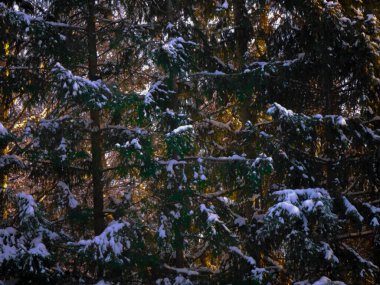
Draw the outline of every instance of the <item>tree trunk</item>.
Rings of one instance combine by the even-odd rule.
[[[100,111],[96,109],[92,109],[90,112],[90,117],[92,121],[91,142],[92,165],[91,165],[93,189],[94,223],[94,229],[95,235],[101,234],[105,226],[103,210],[103,190],[104,186],[103,179],[103,159],[102,138],[100,129],[101,125],[101,116]],[[88,0],[88,13],[87,26],[88,48],[88,64],[89,70],[88,75],[90,80],[98,80],[97,71],[97,49],[95,19],[95,0]]]
[[[184,239],[181,232],[181,228],[180,225],[177,225],[178,228],[175,231],[175,237],[176,255],[176,266],[177,268],[181,268],[185,267],[185,259],[183,247],[184,247]]]
[[[243,68],[244,64],[244,57],[248,49],[248,44],[250,37],[251,30],[250,26],[250,22],[247,16],[247,13],[245,5],[245,0],[233,0],[233,4],[234,20],[236,28],[235,29],[236,56],[236,59],[235,57],[237,68],[240,72]],[[251,98],[247,98],[244,103],[245,104],[240,104],[240,109],[239,116],[240,121],[244,124],[249,120],[251,120],[250,108]]]
[[[4,219],[6,216],[6,210],[5,206],[6,200],[7,180],[7,176],[5,172],[3,172],[0,168],[0,220]],[[3,127],[7,127],[8,115],[9,109],[9,105],[7,101],[7,95],[3,95],[5,96],[0,100],[0,122],[5,126]],[[0,144],[0,157],[6,154],[7,149],[7,145],[5,144]]]

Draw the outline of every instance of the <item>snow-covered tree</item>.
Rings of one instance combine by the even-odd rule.
[[[237,0],[215,1],[68,1],[7,1],[0,4],[0,176],[1,198],[0,277],[52,281],[59,276],[63,282],[135,282],[143,284],[283,284],[291,282],[298,284],[375,284],[379,277],[379,212],[378,185],[380,180],[378,115],[379,111],[379,11],[370,3],[355,1],[269,1]]]

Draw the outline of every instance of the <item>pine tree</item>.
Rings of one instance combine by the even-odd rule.
[[[0,5],[1,50],[0,167],[1,199],[0,261],[1,277],[29,281],[95,282],[101,279],[119,282],[138,282],[142,284],[269,284],[293,282],[297,284],[341,284],[338,279],[350,284],[377,283],[379,264],[372,252],[378,250],[379,209],[377,196],[379,180],[377,115],[379,111],[379,24],[374,4],[348,1],[173,1],[17,1]],[[355,238],[364,242],[356,247]]]

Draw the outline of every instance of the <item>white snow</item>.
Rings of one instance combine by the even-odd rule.
[[[212,222],[210,223],[217,222],[221,223],[220,218],[212,209],[208,208],[207,208],[205,204],[201,204],[200,207],[201,212],[205,212],[207,215],[208,216],[207,221]]]
[[[60,143],[61,144],[57,147],[58,148],[56,149],[61,151],[66,152],[67,144],[67,142],[65,138],[63,136]]]
[[[364,264],[368,267],[377,271],[379,270],[379,267],[371,262],[371,261],[365,259],[354,250],[354,249],[343,243],[343,247],[352,254],[354,255],[357,260],[358,261],[363,264]]]
[[[42,237],[38,237],[31,241],[32,246],[28,251],[29,254],[34,256],[38,256],[44,258],[48,257],[50,254],[47,250],[44,244],[42,243],[41,238]]]
[[[34,200],[32,196],[23,192],[17,194],[19,211],[20,211],[20,217],[23,220],[31,216],[34,216],[35,214],[35,208],[37,208],[37,205]]]
[[[163,239],[166,238],[166,232],[164,228],[164,226],[165,225],[161,224],[158,230],[159,236],[159,237]]]
[[[317,281],[312,284],[313,285],[333,285],[331,284],[336,285],[347,285],[343,282],[337,281],[333,281],[330,279],[324,276],[322,277]]]
[[[57,80],[61,81],[62,85],[71,87],[66,94],[66,98],[69,98],[69,96],[75,97],[79,95],[87,94],[91,94],[92,98],[88,101],[94,104],[100,108],[104,106],[108,100],[107,96],[110,96],[112,93],[105,83],[100,80],[92,81],[88,79],[78,76],[74,75],[71,71],[64,68],[60,63],[56,63],[52,70],[53,73],[56,74]]]
[[[180,162],[176,160],[172,159],[174,160],[169,160],[167,163],[166,169],[168,173],[172,173],[170,174],[174,175],[174,166],[178,164],[182,164],[185,162]]]
[[[111,283],[104,280],[101,280],[96,283],[93,285],[111,285]]]
[[[59,181],[57,184],[57,188],[58,187],[63,191],[65,196],[66,196],[68,200],[68,204],[71,209],[76,208],[79,204],[75,197],[74,196],[71,192],[68,185],[64,182],[63,181]]]
[[[323,197],[324,196],[329,197],[328,193],[325,189],[321,188],[308,188],[304,189],[286,189],[273,192],[273,194],[278,196],[282,196],[281,200],[292,201],[297,201],[299,196],[304,196],[309,198],[310,199],[319,199]],[[298,196],[297,197],[296,199],[294,195]]]
[[[225,0],[221,6],[219,7],[222,9],[227,10],[229,6],[228,2],[229,1]]]
[[[274,103],[269,109],[268,107],[267,114],[272,116],[278,113],[280,118],[285,117],[290,117],[294,115],[294,112],[285,108],[279,104],[278,103]]]
[[[283,224],[286,224],[285,217],[291,218],[289,219],[295,218],[302,221],[304,231],[309,232],[307,214],[315,211],[323,207],[325,202],[331,201],[331,198],[326,190],[319,188],[308,188],[306,189],[286,189],[278,191],[273,192],[272,195],[277,196],[277,203],[269,208],[264,218],[272,220],[274,219]]]
[[[39,123],[41,128],[44,128],[50,131],[55,132],[59,127],[59,123],[55,120],[53,120],[41,119]]]
[[[245,225],[246,223],[246,219],[240,216],[239,215],[236,219],[235,217],[234,224],[239,226],[240,227]]]
[[[339,263],[339,260],[335,255],[329,244],[325,242],[321,242],[322,245],[322,249],[325,254],[324,257],[326,260],[331,261],[335,263]]]
[[[367,206],[373,214],[375,214],[380,213],[380,208],[378,207],[376,207],[368,203],[364,203],[363,205]]]
[[[340,126],[345,126],[347,125],[346,121],[342,116],[338,116],[336,119],[336,124]]]
[[[180,274],[183,274],[191,276],[192,275],[199,275],[199,272],[186,268],[180,268],[172,267],[166,264],[164,264],[164,267],[170,270],[172,270]],[[179,284],[183,284],[181,283],[176,283]],[[182,275],[181,277],[183,278]]]
[[[275,205],[271,207],[268,211],[268,216],[280,216],[282,212],[286,212],[291,216],[301,217],[300,216],[300,209],[294,205],[288,202],[280,202]]]
[[[238,247],[234,246],[230,246],[229,249],[232,252],[240,256],[247,261],[247,263],[251,265],[252,266],[256,265],[256,263],[255,259],[250,256],[244,255]]]
[[[8,131],[7,130],[0,121],[0,137],[2,136],[6,136],[8,135]]]
[[[203,70],[205,71],[202,71],[196,74],[198,75],[213,76],[223,76],[227,74],[223,72],[218,70],[213,71],[209,71]]]
[[[230,206],[235,204],[235,201],[231,199],[227,198],[229,197],[221,196],[223,197],[217,197],[217,199],[226,205]]]
[[[97,236],[92,239],[86,240],[81,240],[77,243],[72,243],[70,244],[78,245],[82,247],[79,251],[85,251],[90,250],[94,254],[94,258],[98,260],[102,260],[109,261],[112,256],[118,258],[122,257],[122,254],[125,250],[130,248],[130,241],[121,231],[130,226],[128,222],[112,221],[108,226],[101,234]]]
[[[191,125],[184,125],[179,127],[178,127],[170,132],[170,133],[167,134],[167,136],[176,135],[183,133],[189,130],[192,130],[193,128],[193,126]]]
[[[160,81],[155,82],[148,90],[142,93],[142,94],[144,97],[144,101],[145,105],[149,105],[153,103],[154,103],[153,95],[152,93],[159,91],[161,92],[165,90],[160,89],[159,87],[162,83],[162,81],[158,80]]]
[[[13,228],[12,227],[8,227],[4,229],[0,229],[0,264],[1,264],[5,261],[14,260],[17,256],[16,239],[16,235],[17,231]]]
[[[180,61],[184,61],[183,56],[185,52],[184,45],[197,45],[193,42],[191,41],[186,41],[181,37],[177,37],[175,38],[171,38],[169,41],[162,45],[162,48],[168,55],[170,57],[173,59]]]
[[[378,219],[375,217],[371,220],[370,225],[374,227],[378,227],[380,225]]]
[[[367,15],[367,20],[366,18],[365,22],[372,22],[376,23],[377,19],[377,17],[373,14],[367,14],[366,17]]]
[[[344,195],[343,197],[343,201],[345,208],[346,206],[346,211],[345,213],[347,216],[352,215],[359,219],[361,223],[364,219],[364,217],[360,214],[355,206],[351,204],[351,203]]]

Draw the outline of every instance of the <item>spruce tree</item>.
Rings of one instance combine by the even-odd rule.
[[[0,6],[1,49],[0,164],[1,201],[0,260],[1,278],[38,282],[112,282],[150,284],[341,284],[375,284],[379,279],[378,242],[379,212],[378,204],[379,164],[379,27],[377,7],[370,1],[363,3],[348,1],[254,1],[250,0],[216,1],[57,1],[8,1]]]

